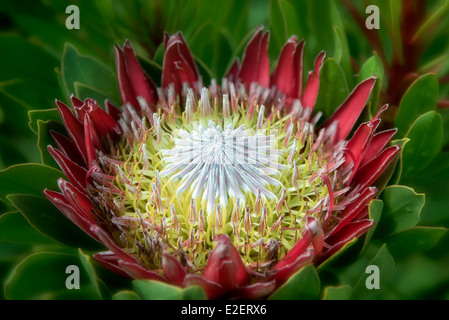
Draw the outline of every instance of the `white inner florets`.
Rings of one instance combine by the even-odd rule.
[[[161,154],[166,165],[160,177],[170,176],[170,180],[182,179],[177,192],[181,194],[190,188],[194,199],[202,198],[202,204],[206,204],[207,214],[213,214],[218,204],[222,207],[226,207],[229,198],[235,198],[241,206],[245,204],[245,193],[250,192],[255,195],[260,194],[264,198],[275,199],[276,197],[267,187],[268,185],[275,186],[283,186],[276,178],[284,167],[279,161],[280,152],[277,148],[278,139],[272,134],[266,135],[261,129],[257,132],[247,129],[243,124],[235,129],[232,123],[217,125],[213,120],[209,120],[206,127],[200,123],[192,123],[192,130],[179,129],[172,133],[174,145],[171,149],[164,149]]]

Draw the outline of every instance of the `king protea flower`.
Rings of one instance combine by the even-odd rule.
[[[292,36],[283,47],[276,67],[271,75],[267,49],[269,33],[259,28],[249,42],[241,62],[236,60],[219,85],[214,79],[208,87],[204,86],[194,59],[181,34],[166,35],[161,87],[157,88],[141,67],[129,42],[122,47],[115,47],[117,73],[122,105],[119,109],[106,100],[104,109],[93,99],[80,100],[72,95],[70,108],[58,100],[56,104],[69,137],[52,132],[58,149],[48,146],[49,151],[70,181],[59,180],[60,193],[45,189],[45,194],[62,213],[86,233],[104,245],[109,250],[93,255],[99,263],[123,275],[136,279],[151,279],[185,287],[199,284],[210,298],[259,298],[268,296],[305,265],[322,263],[353,239],[362,235],[375,223],[368,216],[368,205],[378,192],[374,184],[398,154],[399,146],[386,147],[397,130],[375,132],[380,122],[379,115],[385,107],[371,120],[360,125],[348,139],[377,79],[369,78],[359,84],[330,118],[317,127],[320,115],[313,112],[319,89],[320,71],[325,54],[320,53],[303,87],[303,62],[304,42]]]

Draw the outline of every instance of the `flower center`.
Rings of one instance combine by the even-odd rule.
[[[230,122],[224,129],[213,121],[209,119],[207,127],[197,123],[190,132],[180,128],[174,132],[174,148],[162,150],[163,160],[167,165],[161,173],[161,177],[170,176],[170,180],[182,180],[176,191],[177,195],[185,193],[190,187],[192,199],[202,198],[202,205],[206,204],[207,215],[213,214],[216,209],[216,202],[224,209],[228,203],[228,197],[238,201],[242,208],[246,203],[246,193],[250,192],[256,195],[260,192],[263,198],[276,199],[276,195],[265,186],[282,186],[281,182],[271,176],[279,176],[278,168],[282,169],[286,167],[278,163],[279,154],[276,137],[272,135],[267,136],[263,133],[251,132],[243,124],[235,130]]]

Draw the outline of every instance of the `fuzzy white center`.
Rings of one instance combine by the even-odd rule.
[[[170,176],[170,180],[182,180],[176,192],[181,193],[185,192],[190,188],[192,199],[202,198],[201,203],[206,205],[207,213],[212,214],[216,209],[218,203],[223,209],[227,205],[229,198],[235,198],[241,206],[245,204],[245,193],[251,192],[255,195],[260,194],[262,198],[276,199],[274,193],[269,190],[268,186],[279,186],[283,185],[275,178],[283,167],[278,161],[280,152],[277,148],[278,141],[275,136],[249,130],[243,125],[235,129],[229,123],[224,129],[210,120],[205,128],[201,123],[189,132],[183,129],[176,130],[173,134],[174,146],[170,149],[162,150],[163,161],[166,165],[160,177]]]

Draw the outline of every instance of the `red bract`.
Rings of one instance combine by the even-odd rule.
[[[274,72],[270,75],[268,52],[269,33],[259,27],[247,46],[241,64],[236,60],[223,80],[221,87],[214,83],[205,91],[195,62],[181,33],[165,37],[165,53],[162,71],[162,88],[158,89],[140,66],[129,41],[121,48],[115,47],[118,83],[123,107],[119,109],[106,101],[106,112],[92,99],[80,100],[71,96],[71,108],[59,101],[55,101],[69,137],[52,133],[58,148],[47,148],[66,175],[69,181],[59,180],[61,193],[45,190],[45,194],[62,213],[86,233],[104,245],[109,250],[93,255],[98,262],[120,274],[132,278],[157,280],[183,287],[198,285],[204,288],[208,298],[265,298],[308,263],[320,264],[336,253],[346,244],[366,232],[374,223],[368,216],[368,204],[379,192],[373,185],[399,153],[399,146],[386,147],[396,131],[391,130],[375,133],[380,121],[379,115],[357,127],[351,139],[347,140],[373,89],[376,79],[369,78],[359,84],[330,118],[313,135],[312,148],[322,148],[325,165],[307,180],[311,183],[316,180],[328,191],[315,208],[311,208],[304,218],[302,230],[294,246],[280,260],[276,259],[279,243],[261,238],[267,254],[262,275],[242,260],[242,255],[231,239],[229,234],[217,233],[214,238],[215,243],[203,268],[193,268],[191,259],[182,249],[199,242],[192,232],[179,240],[178,250],[172,251],[163,241],[143,233],[146,243],[153,252],[160,252],[159,265],[148,264],[124,246],[122,237],[128,236],[123,226],[149,225],[154,232],[164,235],[167,229],[165,221],[158,225],[138,213],[121,221],[120,204],[111,200],[115,195],[125,193],[115,184],[118,180],[127,182],[128,178],[119,167],[124,164],[110,153],[119,142],[144,140],[142,116],[151,122],[151,133],[160,140],[161,125],[159,115],[182,118],[177,112],[186,113],[186,120],[201,105],[203,115],[210,116],[212,107],[208,92],[219,101],[225,116],[237,112],[245,103],[247,119],[257,118],[257,127],[261,126],[264,114],[271,120],[278,113],[292,116],[285,126],[285,147],[289,142],[290,136],[300,140],[316,122],[311,116],[319,91],[320,71],[324,58],[324,52],[319,54],[304,86],[303,83],[303,62],[304,42],[292,36],[282,49]],[[262,209],[263,198],[256,193],[255,210],[262,216],[258,221],[260,234],[268,221]],[[198,211],[191,204],[189,219],[193,219],[199,233],[205,222],[202,210]],[[162,193],[156,176],[151,195],[152,201],[162,210]],[[247,233],[252,221],[240,216],[233,213],[231,223],[240,219]],[[173,229],[181,224],[174,206],[165,210],[171,210]],[[282,216],[269,227],[275,232],[282,223]],[[216,227],[219,231],[222,212],[217,209]],[[182,101],[180,111],[173,106],[177,96]],[[115,170],[115,175],[104,169],[106,164]],[[281,199],[275,210],[279,211],[285,200]],[[296,170],[290,179],[295,184]],[[236,237],[240,229],[236,227],[233,231]],[[296,131],[292,131],[295,123],[299,124]],[[255,106],[269,106],[268,110]],[[294,151],[289,157],[295,157]]]

